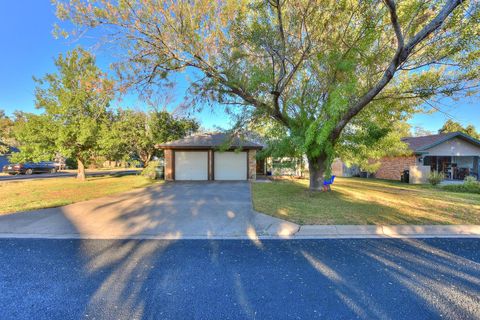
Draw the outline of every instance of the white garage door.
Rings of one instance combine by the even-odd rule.
[[[215,152],[214,157],[214,176],[215,180],[247,180],[247,152]]]
[[[175,180],[208,180],[208,152],[177,151],[175,153]]]

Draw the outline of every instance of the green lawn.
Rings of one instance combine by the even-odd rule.
[[[121,177],[101,177],[89,178],[84,182],[77,181],[75,178],[60,178],[42,179],[26,181],[20,181],[0,182],[0,214],[29,210],[61,206],[76,202],[83,201],[146,186],[151,185],[151,181],[141,176],[125,176]]]
[[[332,192],[323,193],[317,192],[308,192],[308,180],[297,180],[277,181],[270,183],[254,183],[252,189],[254,206],[257,211],[301,224],[360,224],[383,225],[408,224],[480,224],[480,194],[455,193],[424,185],[411,185],[395,182],[371,179],[351,178],[337,178],[332,188]]]

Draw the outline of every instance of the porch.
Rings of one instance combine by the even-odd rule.
[[[478,180],[479,174],[479,156],[425,156],[422,158],[420,158],[425,166],[430,166],[432,171],[442,172],[445,176],[445,180],[464,180],[468,176],[475,176]]]

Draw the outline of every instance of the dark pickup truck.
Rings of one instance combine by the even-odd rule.
[[[40,162],[38,163],[34,163],[12,164],[8,164],[3,167],[3,172],[13,175],[16,174],[23,174],[30,175],[34,173],[57,173],[57,167],[54,163],[50,162]]]

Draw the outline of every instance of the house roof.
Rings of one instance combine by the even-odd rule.
[[[401,140],[406,143],[412,151],[416,153],[420,153],[435,146],[454,138],[460,138],[480,147],[480,141],[464,133],[460,132],[453,132],[449,133],[442,133],[434,135],[423,136],[417,137],[406,137]]]
[[[194,134],[181,139],[157,145],[156,147],[162,149],[208,149],[225,147],[251,149],[260,149],[264,148],[260,144],[250,141],[238,136],[233,136],[226,133],[214,132],[216,133],[208,133]]]

